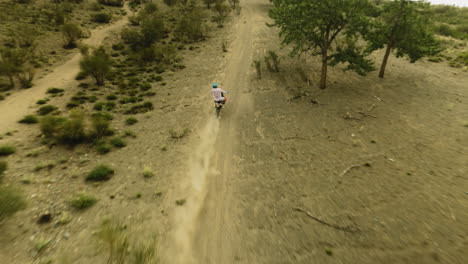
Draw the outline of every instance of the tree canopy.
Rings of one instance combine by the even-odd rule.
[[[429,18],[429,4],[421,1],[399,0],[385,1],[381,7],[381,13],[374,21],[374,29],[368,37],[370,51],[386,47],[386,52],[384,56],[379,75],[383,79],[389,56],[394,49],[397,57],[407,56],[411,62],[415,62],[425,56],[433,55],[441,51],[437,41],[431,31],[431,22]]]
[[[362,33],[366,31],[369,24],[369,18],[365,15],[369,7],[368,0],[274,0],[274,6],[270,11],[270,15],[274,20],[274,25],[280,28],[280,35],[283,40],[283,44],[289,44],[293,46],[293,54],[308,53],[312,55],[320,55],[322,60],[322,70],[320,83],[319,85],[322,89],[326,87],[327,69],[328,65],[334,66],[339,63],[348,63],[348,69],[353,70],[360,74],[364,74],[373,69],[371,61],[365,58],[367,54],[364,48],[357,45]]]
[[[83,59],[80,62],[80,67],[82,72],[86,75],[91,75],[96,81],[96,85],[103,85],[106,77],[110,72],[113,61],[109,55],[108,55],[102,46],[94,51],[92,55],[85,55]]]

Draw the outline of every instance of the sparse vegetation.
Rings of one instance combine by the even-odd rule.
[[[144,103],[132,106],[132,107],[124,111],[124,114],[132,114],[145,113],[149,111],[153,110],[153,104],[150,102],[144,102]]]
[[[109,167],[105,165],[98,165],[87,175],[86,180],[87,181],[106,181],[110,179],[114,173],[114,170]]]
[[[135,237],[135,239],[131,239],[126,232],[126,226],[117,221],[105,220],[102,224],[99,231],[97,232],[98,236],[107,247],[109,256],[106,263],[113,264],[134,263],[149,264],[153,264],[157,263],[156,248],[156,243],[155,239],[150,240],[149,242],[143,243],[140,237]],[[139,197],[141,197],[140,193]]]
[[[171,138],[176,139],[180,139],[186,136],[191,131],[187,128],[186,128],[182,130],[179,129],[175,130],[173,129],[169,131]]]
[[[86,193],[77,193],[79,194],[75,194],[73,198],[71,198],[69,202],[70,206],[78,210],[83,210],[88,208],[96,204],[97,203],[97,199],[93,196],[90,195]]]
[[[16,152],[16,148],[14,146],[8,145],[0,145],[0,156],[8,156],[15,153]]]

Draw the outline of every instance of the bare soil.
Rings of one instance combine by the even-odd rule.
[[[79,147],[73,151],[61,148],[45,149],[40,147],[37,127],[24,128],[0,140],[0,144],[13,143],[19,151],[8,158],[10,168],[5,177],[5,182],[18,184],[30,180],[23,187],[30,203],[28,208],[0,225],[0,259],[6,263],[38,263],[49,259],[61,264],[60,258],[66,256],[71,263],[103,263],[106,257],[105,248],[100,248],[94,233],[104,218],[118,218],[125,222],[130,232],[138,237],[158,236],[157,253],[163,263],[438,263],[464,263],[468,256],[468,200],[467,72],[441,64],[422,62],[411,64],[402,59],[391,58],[386,77],[383,81],[373,73],[364,78],[337,68],[330,70],[329,87],[325,90],[317,89],[320,62],[314,58],[295,59],[286,56],[288,50],[278,51],[277,30],[266,26],[269,3],[258,0],[242,2],[242,13],[216,35],[224,38],[211,38],[185,54],[185,69],[167,76],[167,86],[159,87],[154,99],[155,111],[138,115],[139,122],[130,128],[138,135],[125,148],[101,157],[85,147]],[[279,73],[263,72],[263,78],[258,81],[252,63],[254,59],[262,60],[270,48],[282,55]],[[216,119],[208,88],[212,81],[218,81],[224,89],[230,91],[227,107],[221,111],[221,119]],[[101,184],[85,184],[83,178],[90,169],[101,163],[110,164],[117,173],[109,182]],[[66,202],[72,194],[84,190],[100,198],[95,206],[83,212],[71,211]],[[37,216],[48,210],[55,217],[66,211],[72,215],[72,221],[65,225],[42,225],[36,224]],[[46,160],[59,161],[53,169],[34,172],[35,165]],[[148,180],[142,177],[143,166],[151,167],[156,175]],[[181,138],[172,138],[169,131],[188,129],[189,134]],[[43,240],[52,241],[40,254],[33,248]],[[112,122],[119,131],[125,130],[122,116]],[[222,53],[221,42],[228,42],[228,53]],[[39,151],[38,157],[25,157],[30,151]],[[2,121],[20,119],[1,116]],[[31,90],[22,97],[36,96]]]

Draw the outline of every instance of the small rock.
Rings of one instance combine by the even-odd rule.
[[[48,223],[50,222],[52,218],[52,214],[48,212],[44,212],[46,213],[41,214],[37,222],[39,223],[37,224],[43,224]]]
[[[65,232],[63,236],[65,239],[69,239],[70,235],[71,234],[67,232],[66,233]]]

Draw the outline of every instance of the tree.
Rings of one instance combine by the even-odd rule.
[[[4,48],[0,48],[0,76],[2,75],[8,77],[11,87],[14,87],[15,83],[14,82],[14,77],[23,72],[23,65],[27,62],[28,56],[27,52],[25,50],[21,49]]]
[[[154,43],[159,40],[165,37],[166,33],[165,32],[166,30],[162,19],[158,17],[154,16],[152,16],[142,21],[141,32],[141,33],[143,37],[143,43],[142,43],[144,47],[149,47]]]
[[[164,0],[164,3],[169,6],[173,6],[177,4],[177,0]]]
[[[208,9],[210,9],[212,4],[215,4],[217,0],[203,0],[203,1],[206,5]]]
[[[111,66],[113,62],[110,56],[108,55],[102,46],[94,51],[92,55],[85,55],[83,59],[80,62],[80,67],[82,72],[87,75],[91,75],[95,80],[97,85],[103,85],[106,77],[109,73],[111,69]]]
[[[239,0],[228,0],[229,4],[230,4],[232,9],[234,10],[238,7],[239,3]]]
[[[384,77],[387,64],[389,57],[393,50],[396,50],[396,56],[399,57],[407,56],[412,64],[413,63],[425,56],[434,55],[441,51],[438,42],[430,31],[431,24],[428,15],[428,9],[429,5],[422,2],[418,2],[407,0],[396,0],[383,3],[381,15],[377,19],[375,25],[375,30],[368,35],[369,41],[369,49],[374,50],[386,47],[385,54],[380,68],[379,77],[382,78]]]
[[[303,53],[310,53],[313,55],[320,55],[322,62],[321,77],[319,85],[322,89],[326,88],[326,84],[328,65],[334,66],[339,63],[348,63],[348,69],[353,70],[360,74],[364,74],[373,69],[371,61],[365,58],[367,52],[356,44],[369,22],[365,14],[369,6],[367,0],[275,0],[274,5],[269,14],[274,20],[274,25],[280,27],[280,35],[283,39],[283,44],[293,44],[293,55],[297,55]]]
[[[82,31],[80,27],[78,25],[70,23],[68,23],[62,26],[62,33],[66,42],[64,47],[67,48],[74,48],[78,45],[76,45],[76,41],[82,37]]]

